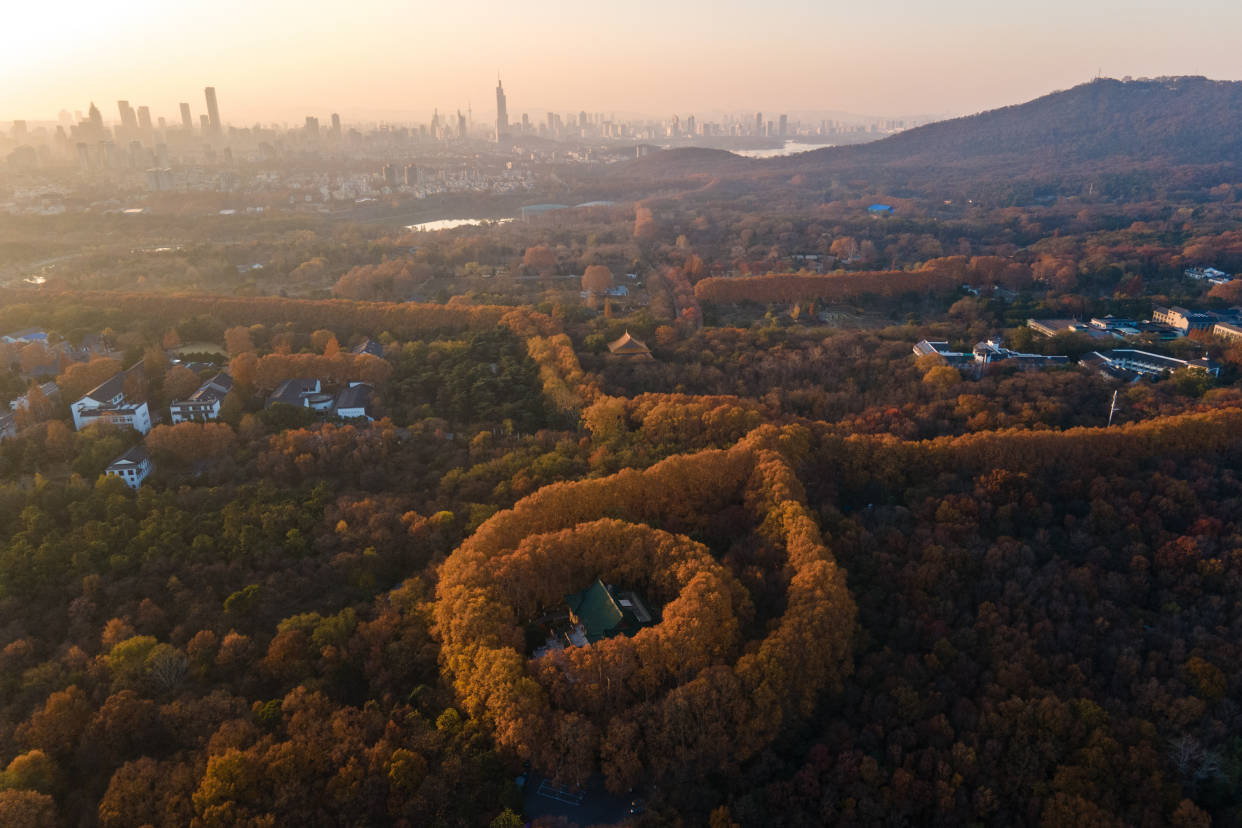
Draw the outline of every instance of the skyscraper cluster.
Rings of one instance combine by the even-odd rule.
[[[118,100],[117,104],[119,123],[112,136],[105,127],[101,113],[93,101],[90,105],[88,116],[72,128],[76,139],[98,141],[114,137],[118,140],[150,139],[157,127],[147,106],[132,107],[128,100]],[[204,91],[207,115],[202,116],[201,129],[204,137],[217,138],[223,135],[223,127],[220,117],[218,103],[214,87],[206,87]],[[189,103],[183,102],[179,104],[181,128],[188,133],[193,131],[194,124]],[[158,121],[158,128],[162,130],[168,125],[162,116]]]

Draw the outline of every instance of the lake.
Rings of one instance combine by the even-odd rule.
[[[774,148],[750,150],[732,150],[734,154],[749,158],[761,159],[786,156],[835,146],[831,144],[810,144],[794,141],[787,141],[782,147]]]
[[[459,218],[461,219],[444,219],[425,222],[405,226],[408,231],[435,231],[451,229],[463,226],[506,223],[515,220],[512,218],[488,219]]]

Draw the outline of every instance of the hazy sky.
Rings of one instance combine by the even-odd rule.
[[[499,69],[509,94],[511,118],[550,109],[670,115],[675,112],[839,110],[878,115],[962,114],[1022,101],[1088,80],[1099,71],[1114,77],[1197,73],[1220,79],[1242,78],[1242,55],[1235,42],[1242,29],[1242,3],[1237,0],[1045,0],[1039,3],[986,0],[622,0],[606,3],[571,0],[459,0],[452,2],[373,0],[67,0],[44,2],[6,3],[0,34],[0,118],[54,119],[60,109],[85,111],[92,98],[111,121],[119,98],[176,122],[180,100],[190,102],[195,119],[204,111],[202,88],[217,87],[223,120],[238,125],[339,112],[346,118],[406,119],[471,103],[477,121],[494,118],[494,82]]]

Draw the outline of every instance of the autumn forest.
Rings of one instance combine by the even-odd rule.
[[[1130,141],[1117,133],[1023,131],[1021,114],[1007,110],[837,153],[761,162],[676,150],[558,178],[567,208],[512,222],[421,233],[395,223],[271,212],[228,223],[170,197],[142,218],[90,212],[0,219],[1,263],[21,274],[53,253],[66,261],[0,288],[0,490],[0,824],[7,826],[480,826],[1125,826],[1202,828],[1242,823],[1242,288],[1242,158],[1235,147],[1183,141],[1189,117]],[[1062,168],[1030,148],[1019,175],[983,149],[998,135],[1066,144]],[[1057,104],[1133,110],[1132,92],[1091,86]],[[1215,93],[1191,83],[1176,100],[1206,108]]]

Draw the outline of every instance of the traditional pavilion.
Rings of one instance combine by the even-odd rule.
[[[632,337],[627,330],[620,338],[612,342],[608,346],[612,356],[628,360],[650,360],[654,359],[648,347],[642,342]]]
[[[652,616],[635,592],[618,592],[597,578],[591,586],[581,592],[565,596],[570,613],[570,621],[579,627],[586,643],[592,643],[619,635],[634,636],[641,628],[652,623]]]

